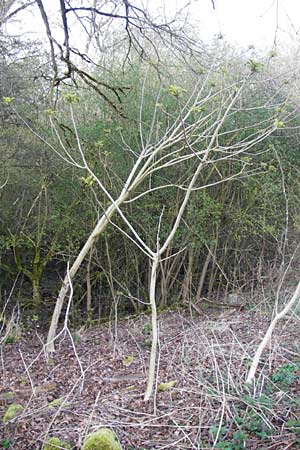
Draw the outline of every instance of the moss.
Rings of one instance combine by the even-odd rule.
[[[7,423],[8,422],[17,416],[18,413],[23,409],[22,405],[18,404],[11,404],[8,408],[3,417],[3,423]]]
[[[96,432],[89,434],[85,440],[83,445],[82,450],[121,450],[121,447],[114,432],[107,428],[101,428]]]
[[[134,357],[133,355],[130,355],[126,356],[123,360],[123,365],[128,366],[129,366],[133,363],[135,358]]]
[[[50,408],[54,408],[59,406],[63,404],[64,400],[64,398],[59,398],[55,399],[48,404],[49,409]]]
[[[174,386],[178,383],[177,382],[176,380],[171,380],[173,381],[162,383],[161,382],[158,386],[158,390],[159,392],[163,392],[171,388],[176,387]]]
[[[71,445],[63,441],[57,437],[52,437],[46,442],[44,446],[44,450],[71,450]]]

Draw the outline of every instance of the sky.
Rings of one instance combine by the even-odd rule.
[[[300,0],[215,0],[215,22],[217,22],[221,33],[225,35],[228,40],[237,44],[246,45],[256,45],[260,47],[269,46],[273,44],[275,38],[282,43],[297,37],[300,25]],[[199,0],[198,5],[204,2]]]
[[[243,47],[251,45],[261,48],[273,47],[275,36],[278,44],[290,43],[293,40],[299,39],[300,23],[300,0],[192,0],[190,8],[192,20],[196,23],[201,37],[205,40],[209,40],[214,36],[221,34],[229,42]],[[167,0],[168,8],[173,9],[175,4],[180,7],[187,3],[187,0]],[[156,0],[158,4],[160,0]],[[213,3],[215,7],[213,10]]]
[[[147,8],[157,17],[165,14],[171,16],[177,11],[190,4],[184,11],[189,11],[189,19],[195,25],[200,38],[207,42],[217,35],[222,35],[226,41],[244,48],[252,45],[260,49],[271,49],[275,41],[283,46],[300,39],[300,0],[131,0],[133,4],[142,4]],[[14,24],[14,30],[28,31],[39,36],[44,27],[39,18],[31,18],[31,20],[23,20]],[[43,0],[47,10],[55,12],[59,9],[59,0]]]

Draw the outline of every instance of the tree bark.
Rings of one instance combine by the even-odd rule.
[[[97,224],[84,245],[69,271],[69,274],[65,276],[64,280],[57,299],[50,326],[47,339],[46,348],[46,352],[54,352],[55,350],[54,342],[57,330],[59,320],[65,298],[69,290],[70,286],[69,280],[73,280],[79,269],[83,261],[93,246],[100,235],[105,229],[109,222],[111,217],[128,196],[128,194],[124,194],[119,197],[117,201],[110,205]]]
[[[37,312],[39,312],[41,307],[42,301],[42,297],[39,282],[40,281],[32,280],[32,287],[33,291],[32,298],[34,306],[34,310]]]
[[[155,296],[156,289],[157,271],[159,263],[159,253],[155,255],[152,263],[149,294],[150,300],[151,309],[152,331],[152,341],[150,358],[149,367],[149,373],[148,378],[147,385],[144,397],[144,401],[148,401],[151,397],[155,379],[155,373],[156,359],[158,340],[157,310],[156,305],[156,294]]]

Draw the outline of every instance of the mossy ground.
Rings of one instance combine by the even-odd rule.
[[[107,428],[102,428],[97,431],[88,435],[83,445],[82,450],[121,450],[121,447],[114,432]]]
[[[3,417],[3,423],[7,423],[11,420],[16,417],[19,412],[23,409],[23,406],[19,404],[13,403],[15,404],[11,404],[6,411]]]
[[[43,450],[71,450],[72,446],[69,444],[63,441],[57,437],[51,437],[46,443],[43,448]]]

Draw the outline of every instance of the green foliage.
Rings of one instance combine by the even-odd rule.
[[[92,186],[95,180],[93,176],[89,176],[85,178],[84,177],[80,177],[80,180],[86,185],[90,187],[91,186]]]
[[[275,373],[272,374],[270,378],[272,382],[277,384],[281,387],[286,387],[290,385],[294,382],[299,379],[300,373],[300,365],[298,364],[293,364],[287,363],[278,368]]]
[[[250,411],[250,412],[247,416],[246,420],[244,422],[244,426],[245,430],[249,432],[251,434],[261,439],[265,439],[266,438],[271,434],[271,430],[270,429],[259,415],[254,412],[256,411]]]
[[[146,339],[143,343],[142,345],[144,345],[142,346],[148,349],[151,349],[152,344],[152,340],[151,339]]]
[[[248,395],[243,396],[242,399],[247,405],[251,406],[260,407],[260,406],[265,407],[271,408],[273,404],[273,402],[272,398],[264,394],[262,394],[257,397],[252,397]]]
[[[57,113],[58,112],[52,109],[45,109],[44,112],[46,115],[51,116],[55,116]]]
[[[183,136],[181,141],[162,149],[154,164],[161,158],[182,157],[181,164],[167,165],[142,182],[131,197],[163,185],[168,187],[148,193],[132,203],[122,205],[122,210],[147,244],[155,249],[158,223],[162,213],[160,243],[167,237],[175,221],[189,181],[198,161],[187,156],[198,151],[200,157],[208,146],[210,132],[224,112],[224,94],[229,89],[233,99],[234,89],[249,71],[256,74],[257,83],[254,91],[251,77],[240,96],[238,111],[234,107],[220,129],[209,163],[202,168],[196,187],[209,187],[193,192],[181,223],[170,247],[170,253],[182,255],[174,265],[162,290],[158,289],[157,300],[164,309],[178,301],[191,248],[194,252],[191,284],[194,295],[208,250],[214,251],[222,274],[211,261],[208,268],[203,290],[214,289],[223,287],[227,282],[237,284],[249,279],[248,275],[259,260],[262,265],[278,256],[278,247],[285,225],[285,202],[282,192],[281,172],[275,152],[280,158],[288,194],[291,228],[297,229],[300,223],[298,202],[300,190],[298,173],[300,165],[297,139],[289,131],[292,119],[284,123],[291,107],[285,101],[286,93],[274,94],[269,85],[259,82],[261,69],[270,70],[262,61],[248,60],[230,50],[230,60],[215,48],[203,60],[190,58],[188,64],[180,63],[174,56],[162,57],[163,70],[158,77],[156,68],[137,59],[124,69],[113,65],[101,80],[111,86],[127,86],[119,95],[123,118],[102,99],[77,84],[77,89],[62,85],[54,111],[42,98],[37,99],[30,82],[24,87],[24,66],[18,62],[10,67],[15,73],[18,84],[3,86],[2,110],[5,115],[10,114],[9,103],[14,99],[14,106],[25,114],[31,126],[56,148],[60,146],[47,116],[51,116],[64,147],[75,161],[81,162],[70,113],[71,105],[82,146],[88,164],[113,197],[117,198],[143,144],[154,148],[172,127],[174,118],[191,109],[185,120],[186,130],[198,121],[203,122],[188,141]],[[109,200],[100,190],[97,182],[85,171],[70,167],[39,141],[26,128],[6,121],[0,132],[6,168],[10,175],[7,187],[1,191],[0,232],[0,286],[8,290],[19,272],[24,278],[21,307],[31,314],[52,311],[52,304],[68,260],[77,254],[100,216],[109,204]],[[97,245],[97,255],[92,262],[92,288],[101,292],[101,303],[93,295],[92,308],[96,315],[99,311],[99,304],[104,305],[101,314],[108,315],[111,305],[111,288],[105,274],[112,270],[115,278],[133,297],[146,298],[148,282],[148,258],[115,228],[109,226]],[[239,143],[258,133],[259,124],[277,130],[275,135],[231,159],[230,151],[239,148]],[[85,274],[83,270],[78,273],[77,287],[74,291],[74,311],[83,307],[77,304],[85,290]],[[130,234],[120,217],[113,217],[115,224]],[[218,69],[209,73],[209,61],[217,61]],[[127,300],[121,303],[125,313],[133,305]],[[30,298],[34,282],[37,293],[36,301]],[[265,108],[270,99],[281,106]],[[230,178],[240,171],[241,175],[236,181]],[[161,300],[159,296],[163,290],[168,294]],[[72,317],[82,317],[82,309]],[[197,82],[200,90],[193,92]],[[21,103],[25,91],[27,100]],[[189,102],[182,112],[184,101]],[[159,275],[158,284],[164,284]],[[35,77],[36,68],[30,71]],[[254,176],[247,177],[247,170]],[[145,308],[139,304],[137,310]]]
[[[216,229],[218,229],[221,222],[221,217],[223,208],[219,201],[215,199],[207,192],[203,190],[204,191],[195,192],[192,196],[187,209],[187,220],[190,240],[193,246],[198,248],[204,245],[213,243]]]
[[[242,450],[246,448],[247,439],[247,435],[242,431],[236,431],[233,435],[233,439],[223,441],[216,444],[215,448],[223,450]]]
[[[18,336],[14,334],[11,334],[7,336],[6,337],[4,340],[4,344],[8,345],[17,343],[19,339],[19,337]]]
[[[234,416],[232,422],[225,422],[220,428],[220,424],[215,424],[210,427],[209,433],[213,442],[218,435],[218,441],[215,448],[226,450],[239,450],[247,448],[247,441],[253,437],[263,440],[267,439],[272,433],[272,431],[265,420],[262,411],[270,411],[273,404],[272,400],[264,395],[262,395],[257,398],[252,398],[249,396],[245,396],[241,399],[248,405],[246,410],[238,406],[239,415]]]
[[[151,323],[145,323],[142,328],[142,333],[145,335],[150,335],[152,332],[152,327]]]
[[[221,437],[225,436],[228,431],[227,427],[223,426],[220,427],[218,423],[218,425],[214,424],[209,429],[209,433],[212,437],[214,440],[218,434]]]
[[[223,425],[220,429],[218,425],[214,425],[210,427],[209,433],[214,440],[218,434],[219,438],[219,441],[214,448],[225,450],[240,450],[244,449],[247,441],[247,435],[243,431],[239,430],[234,432],[231,439],[227,439],[227,435],[229,434],[229,429]]]
[[[285,127],[285,123],[282,121],[280,121],[277,117],[274,122],[274,127],[279,128],[283,128]]]
[[[96,432],[89,434],[83,443],[82,450],[121,450],[121,447],[115,434],[113,431],[107,428],[101,428]]]
[[[182,95],[186,90],[179,86],[171,85],[170,85],[168,89],[169,94],[175,97],[178,97]]]
[[[80,99],[79,100],[79,96],[78,93],[74,92],[75,93],[68,93],[64,94],[64,99],[67,101],[65,102],[72,103],[78,103]]]
[[[8,105],[12,103],[14,99],[14,97],[2,97],[2,101],[7,105]]]
[[[251,59],[249,59],[247,63],[247,65],[252,73],[256,73],[262,71],[264,67],[264,64],[258,61]]]
[[[2,439],[1,443],[1,447],[4,449],[9,449],[12,443],[9,439],[5,438],[3,439]]]
[[[292,420],[288,420],[286,424],[287,427],[294,433],[298,435],[300,435],[300,420],[298,419],[294,419]]]

